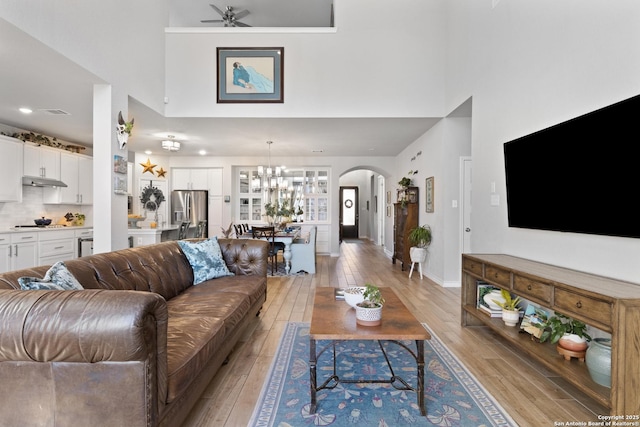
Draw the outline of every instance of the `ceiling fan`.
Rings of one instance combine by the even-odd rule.
[[[222,19],[212,20],[202,20],[201,23],[223,23],[225,27],[250,27],[250,25],[240,22],[239,19],[242,19],[250,13],[248,10],[242,10],[236,13],[232,6],[226,6],[226,10],[223,12],[221,9],[211,3],[210,5],[215,11],[219,13]]]

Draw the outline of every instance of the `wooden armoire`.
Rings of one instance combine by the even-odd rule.
[[[405,267],[410,266],[410,255],[409,255],[411,244],[408,237],[410,231],[418,226],[419,217],[418,206],[418,199],[417,195],[418,187],[409,187],[408,191],[412,192],[412,196],[403,202],[398,202],[394,204],[394,250],[391,263],[395,264],[397,259],[402,262],[401,268],[404,272]]]

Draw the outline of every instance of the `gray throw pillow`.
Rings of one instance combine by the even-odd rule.
[[[209,239],[196,242],[192,242],[181,240],[177,241],[183,252],[187,258],[193,270],[194,276],[194,285],[196,285],[210,279],[227,276],[233,276],[234,274],[230,272],[223,258],[217,237],[214,237]]]
[[[22,290],[84,290],[82,286],[67,268],[63,261],[59,261],[50,267],[50,268],[42,279],[34,277],[22,277],[18,278],[18,282],[20,285]]]

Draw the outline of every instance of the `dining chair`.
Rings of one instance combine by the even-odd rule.
[[[179,225],[178,234],[178,240],[182,240],[186,238],[187,238],[188,230],[190,225],[190,221],[184,221]]]
[[[316,270],[316,245],[317,227],[313,226],[309,231],[308,239],[301,241],[297,241],[297,238],[290,246],[291,251],[290,270],[291,273],[297,273],[301,271],[304,271],[310,274],[315,274]]]
[[[196,232],[196,236],[194,237],[203,238],[207,237],[207,220],[200,220],[197,225]]]
[[[251,230],[254,239],[259,239],[266,240],[269,244],[268,254],[268,258],[271,263],[271,274],[272,276],[276,270],[277,272],[277,255],[280,248],[276,245],[275,238],[275,227],[271,226],[263,227],[253,226]]]

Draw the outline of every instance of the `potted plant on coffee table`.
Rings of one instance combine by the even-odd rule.
[[[381,324],[382,310],[385,300],[382,296],[380,289],[375,285],[366,283],[363,295],[364,299],[362,302],[356,304],[355,308],[356,312],[356,323],[363,326],[376,326]]]
[[[502,319],[506,325],[511,327],[516,326],[519,320],[519,316],[520,312],[518,305],[521,300],[519,296],[512,298],[510,292],[502,288],[501,293],[503,300],[494,299],[493,302],[498,305],[502,308]]]
[[[425,262],[427,255],[427,248],[430,244],[432,239],[432,232],[429,225],[424,225],[411,229],[408,235],[408,239],[413,246],[410,249],[410,254],[411,262],[421,263]]]

